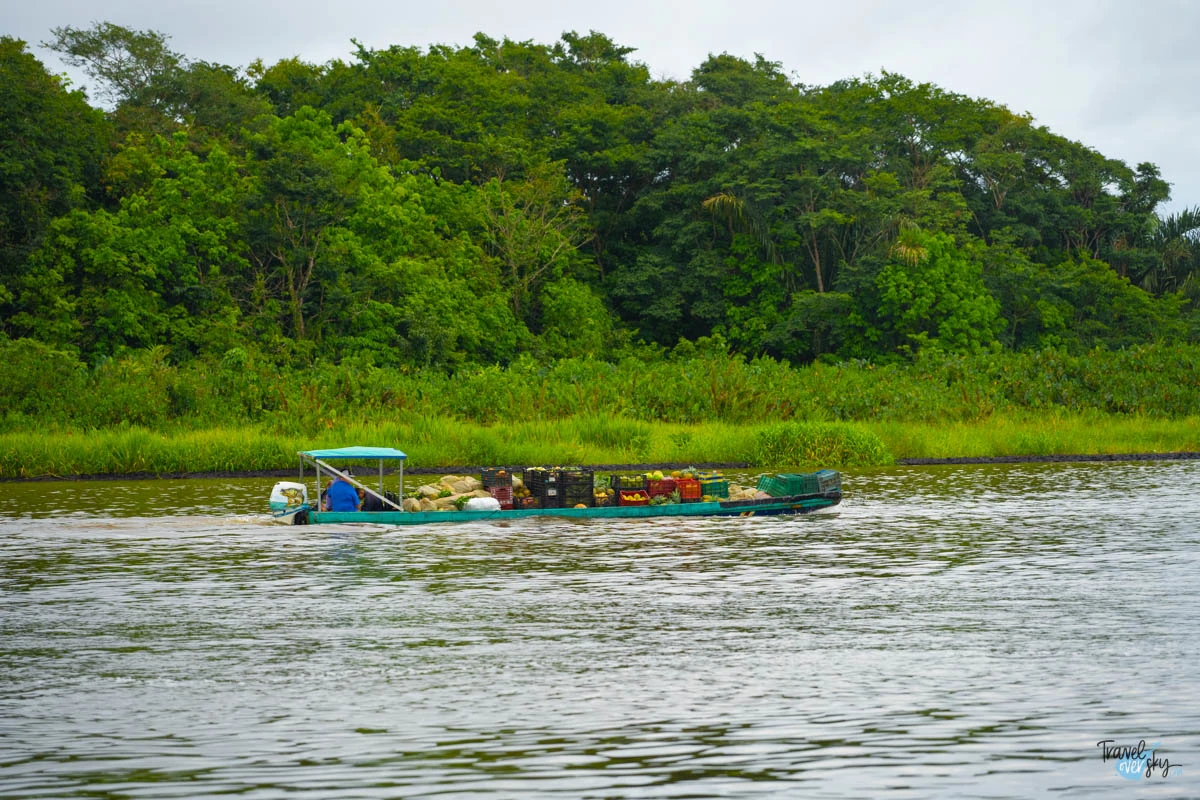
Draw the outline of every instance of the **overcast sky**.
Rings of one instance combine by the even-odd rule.
[[[172,48],[190,58],[243,66],[258,57],[269,63],[294,55],[313,62],[350,58],[353,37],[372,49],[390,45],[469,44],[474,33],[552,44],[565,31],[600,31],[624,46],[637,48],[630,58],[646,63],[654,77],[684,79],[708,54],[725,52],[751,60],[759,52],[799,81],[813,85],[888,70],[962,94],[995,100],[1018,112],[1030,112],[1038,123],[1131,165],[1153,161],[1174,188],[1169,210],[1200,205],[1199,106],[1195,93],[1200,85],[1200,3],[1189,0],[941,0],[808,2],[804,0],[690,0],[603,0],[587,3],[558,0],[364,0],[342,3],[313,0],[32,0],[4,0],[0,32],[24,39],[52,71],[66,71],[56,57],[38,46],[56,25],[83,27],[100,20],[169,34]]]

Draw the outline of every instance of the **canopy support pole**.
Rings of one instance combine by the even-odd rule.
[[[334,475],[342,478],[352,485],[375,497],[385,504],[399,511],[403,511],[402,507],[360,483],[351,476],[346,475],[344,472],[338,470],[329,464],[319,459],[310,456],[311,460],[318,466],[318,476],[322,467]],[[318,498],[320,488],[318,479]]]

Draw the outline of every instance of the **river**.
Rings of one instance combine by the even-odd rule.
[[[798,518],[488,523],[396,529],[273,526],[265,513],[271,479],[0,484],[0,798],[114,798],[697,798],[989,798],[1200,797],[1200,462],[1146,463],[914,467],[846,473],[846,499],[833,511]],[[1115,747],[1157,744],[1150,777],[1122,778]]]

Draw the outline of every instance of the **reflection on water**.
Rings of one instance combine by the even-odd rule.
[[[847,476],[848,498],[834,513],[784,519],[484,523],[404,529],[267,525],[265,499],[272,480],[0,484],[0,797],[514,797],[1103,797],[1200,795],[1200,532],[1200,464],[909,467]],[[1183,773],[1130,783],[1100,760],[1099,739],[1131,743],[1155,741]]]

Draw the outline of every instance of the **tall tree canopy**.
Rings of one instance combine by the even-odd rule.
[[[551,45],[476,35],[468,46],[357,48],[349,61],[253,63],[245,71],[173,53],[164,34],[98,22],[89,29],[57,28],[50,46],[90,75],[112,110],[93,111],[12,39],[0,40],[4,135],[0,145],[0,308],[4,335],[29,336],[96,360],[131,349],[166,346],[176,359],[216,357],[230,348],[254,348],[279,359],[350,358],[417,367],[502,362],[519,355],[609,354],[613,343],[637,338],[656,346],[709,337],[743,353],[805,361],[823,357],[896,358],[930,347],[961,352],[1000,347],[1081,349],[1197,336],[1200,246],[1198,211],[1159,215],[1169,186],[1152,164],[1125,165],[994,103],[886,72],[815,87],[798,83],[775,61],[712,54],[684,81],[654,80],[632,51],[598,32],[567,32]]]

